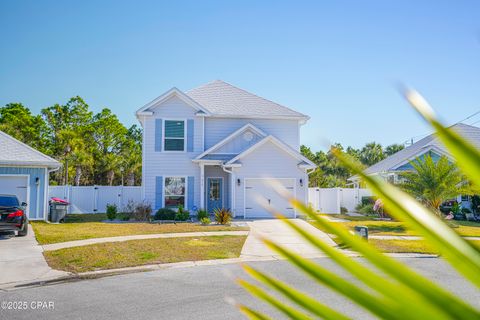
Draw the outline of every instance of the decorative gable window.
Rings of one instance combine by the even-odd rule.
[[[164,207],[172,207],[185,206],[185,197],[186,187],[185,189],[186,182],[184,177],[165,177],[165,200]]]
[[[185,151],[185,121],[181,120],[165,120],[164,125],[165,123],[164,142],[164,151]]]

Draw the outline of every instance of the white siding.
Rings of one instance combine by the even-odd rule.
[[[289,145],[296,150],[300,149],[299,140],[299,122],[296,120],[279,120],[257,119],[247,119],[241,118],[237,119],[229,118],[205,118],[205,148],[208,149],[246,124],[250,123],[262,130],[267,134],[275,136],[276,138]]]
[[[244,206],[245,178],[295,178],[296,198],[305,202],[307,201],[307,190],[308,182],[306,172],[298,168],[299,161],[272,143],[266,143],[240,160],[242,167],[234,169],[236,180],[238,177],[241,181],[240,186],[235,183],[235,205],[234,212],[237,217],[244,215]],[[303,186],[300,186],[300,179],[303,179]]]
[[[200,189],[199,191],[200,171],[199,166],[191,161],[195,157],[202,152],[203,143],[202,139],[203,133],[203,118],[195,116],[196,110],[191,107],[175,96],[160,105],[152,109],[154,115],[145,118],[144,124],[144,169],[144,183],[145,192],[144,196],[146,201],[150,202],[154,207],[155,203],[155,176],[194,176],[195,181],[194,194],[194,205],[200,207]],[[194,119],[194,152],[155,152],[155,118],[186,119]]]

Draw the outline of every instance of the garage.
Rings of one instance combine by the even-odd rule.
[[[296,196],[295,183],[296,179],[294,178],[271,179],[259,178],[247,178],[245,181],[245,218],[271,218],[273,217],[269,211],[269,208],[274,210],[290,218],[295,218],[295,211],[289,201],[276,192],[272,186],[273,180],[278,183],[287,191],[294,196]]]
[[[16,195],[21,204],[23,202],[28,203],[29,193],[29,176],[25,175],[0,175],[0,194],[11,194]],[[27,215],[28,213],[28,206],[27,208]]]
[[[0,162],[0,194],[12,194],[17,196],[20,202],[26,202],[26,210],[30,220],[45,220],[48,216],[48,195],[49,173],[58,170],[61,166],[58,161],[34,149],[20,141],[5,133],[0,131]]]

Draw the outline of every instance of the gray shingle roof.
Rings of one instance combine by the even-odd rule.
[[[276,117],[281,118],[285,117],[303,119],[308,119],[308,116],[295,111],[281,105],[258,96],[220,80],[217,80],[186,92],[186,94],[214,115],[220,116],[237,117],[257,117],[266,118],[270,117],[274,118]]]
[[[0,152],[0,165],[29,166],[44,166],[52,168],[57,168],[62,165],[54,159],[47,156],[40,152],[17,140],[0,130],[0,148],[2,152]]]
[[[416,142],[410,146],[392,155],[368,168],[364,171],[368,174],[373,174],[391,171],[398,167],[403,162],[411,159],[421,154],[424,149],[426,151],[433,147],[446,154],[449,154],[448,149],[443,145],[435,134],[432,134]],[[480,149],[480,128],[460,123],[452,125],[452,129],[464,137]]]
[[[200,159],[203,160],[215,160],[228,161],[232,159],[237,155],[235,154],[207,154]]]

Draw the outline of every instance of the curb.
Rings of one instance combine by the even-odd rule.
[[[76,274],[74,273],[64,276],[30,282],[10,283],[11,284],[0,285],[0,291],[10,291],[27,288],[77,281],[101,278],[106,277],[133,273],[146,272],[161,270],[202,266],[209,266],[231,264],[250,262],[273,261],[281,261],[286,260],[286,258],[276,255],[265,257],[261,257],[247,256],[236,258],[208,260],[190,261],[178,262],[172,263],[154,264],[130,267],[85,272]],[[386,256],[397,258],[438,258],[438,255],[429,254],[407,253],[390,253]],[[310,259],[319,259],[324,258],[329,259],[329,257],[321,254],[304,255],[304,257]],[[361,254],[345,250],[344,253],[351,257],[362,258]]]

